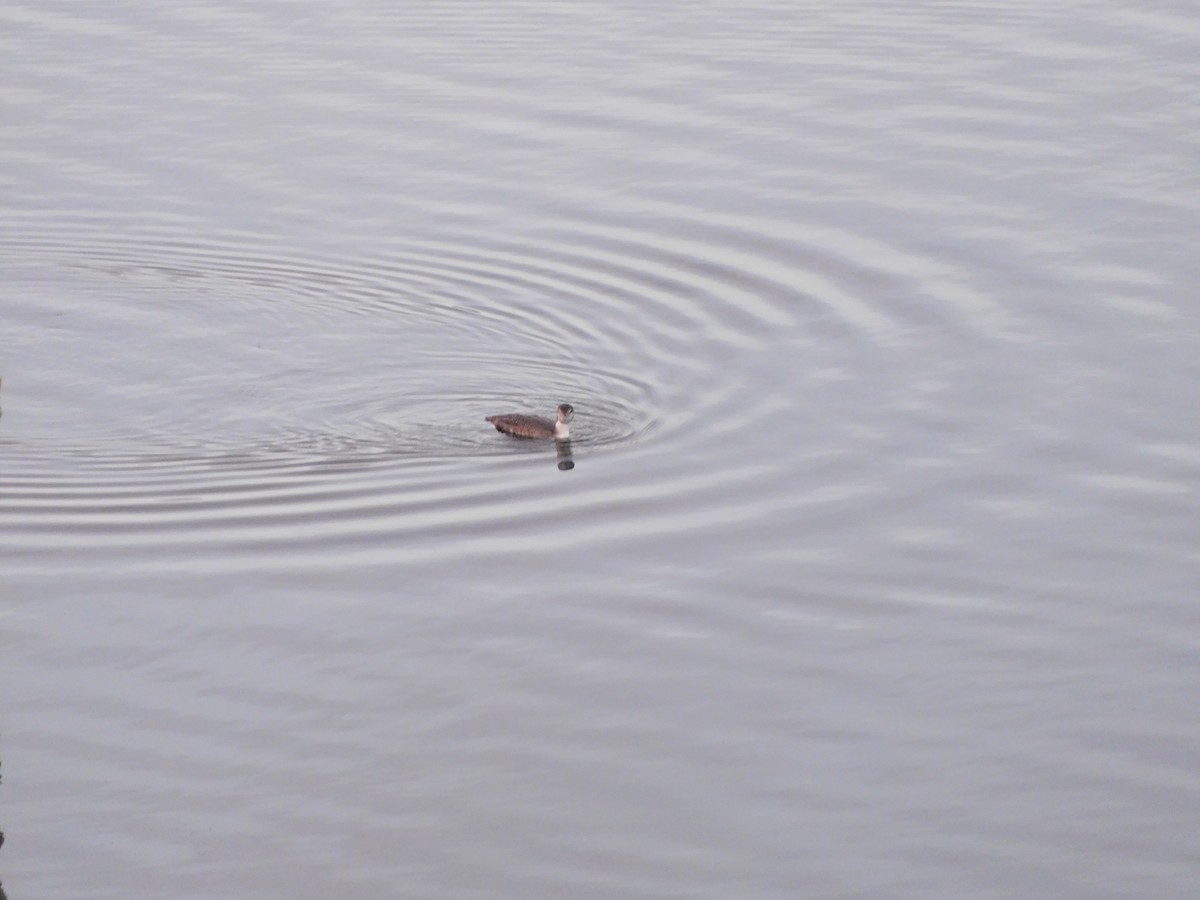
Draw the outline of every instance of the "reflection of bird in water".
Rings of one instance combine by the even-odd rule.
[[[520,414],[507,414],[490,416],[485,419],[494,425],[497,430],[515,436],[531,438],[552,438],[560,441],[569,439],[568,424],[573,417],[574,411],[572,405],[564,403],[557,407],[557,417],[555,421],[543,417]]]

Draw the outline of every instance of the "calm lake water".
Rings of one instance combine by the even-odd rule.
[[[1200,103],[1200,14],[1192,4],[423,3],[121,2],[66,4],[0,1],[0,585],[1,877],[9,898],[410,897],[430,898],[1193,897],[1200,877]],[[496,412],[549,413],[563,400],[577,408],[571,446],[508,439],[482,420]]]

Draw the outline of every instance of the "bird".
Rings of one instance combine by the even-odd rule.
[[[488,416],[485,420],[493,425],[498,431],[518,437],[533,438],[552,438],[561,442],[570,438],[568,424],[573,419],[574,409],[570,404],[564,403],[557,406],[556,421],[543,417],[516,413]]]

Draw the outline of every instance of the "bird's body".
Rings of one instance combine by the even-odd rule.
[[[520,437],[533,438],[552,438],[556,440],[567,440],[569,436],[568,422],[572,419],[574,411],[570,405],[563,403],[557,409],[556,421],[548,418],[517,413],[489,416],[485,419],[501,432]]]

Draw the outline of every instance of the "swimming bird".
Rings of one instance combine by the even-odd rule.
[[[557,408],[556,421],[542,417],[515,413],[489,416],[485,420],[494,425],[497,430],[514,436],[532,438],[552,438],[556,440],[567,440],[569,436],[568,424],[573,417],[574,411],[570,404],[562,403]]]

